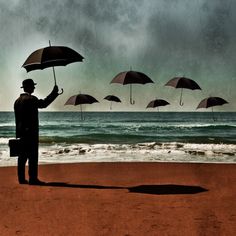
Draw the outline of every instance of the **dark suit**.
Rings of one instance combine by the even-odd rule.
[[[25,180],[25,166],[27,159],[29,160],[28,165],[29,163],[29,176],[30,180],[36,180],[38,177],[38,143],[39,127],[38,112],[38,108],[46,108],[49,104],[53,102],[58,95],[57,91],[53,90],[45,99],[40,99],[28,93],[21,94],[19,98],[15,101],[14,106],[15,115],[16,131],[16,137],[21,139],[22,143],[22,152],[18,159],[18,177],[19,181]]]

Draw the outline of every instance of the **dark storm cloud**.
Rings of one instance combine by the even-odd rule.
[[[3,26],[3,32],[5,32],[10,28],[12,32],[16,31],[13,35],[20,31],[29,37],[36,32],[48,35],[61,42],[71,40],[69,41],[90,52],[98,51],[102,53],[106,52],[115,57],[114,46],[108,41],[114,37],[116,32],[129,37],[136,34],[139,30],[139,26],[144,22],[147,28],[146,32],[140,30],[140,34],[146,33],[146,47],[140,49],[140,54],[148,55],[151,62],[153,58],[159,60],[157,54],[162,56],[166,54],[171,56],[181,54],[181,52],[191,54],[210,55],[216,53],[220,54],[225,53],[232,42],[232,36],[235,37],[230,31],[234,30],[234,4],[230,1],[195,1],[190,3],[186,0],[178,1],[140,1],[120,1],[112,0],[108,1],[100,0],[77,0],[63,1],[51,0],[47,1],[25,0],[20,0],[11,5],[5,3],[1,3],[1,20]],[[124,47],[123,51],[129,50],[128,45],[119,41],[117,43]],[[133,43],[139,40],[139,38],[134,38]]]
[[[28,27],[30,37],[31,30],[47,35],[49,34],[61,40],[69,38],[75,43],[89,50],[99,49],[103,50],[105,48],[110,49],[109,42],[102,39],[104,35],[111,37],[114,30],[125,32],[132,32],[134,24],[138,24],[143,19],[140,19],[136,12],[138,7],[137,3],[142,1],[119,1],[113,0],[109,1],[97,0],[88,0],[78,1],[74,0],[66,1],[48,0],[50,1],[24,0],[20,0],[15,5],[10,7],[6,4],[0,4],[3,9],[4,19],[8,18],[12,20],[13,15],[14,27],[17,28],[19,27],[24,30]],[[20,25],[23,20],[24,25],[20,26]]]
[[[221,53],[226,51],[230,45],[232,37],[235,37],[235,33],[231,34],[234,28],[235,22],[232,16],[235,8],[232,8],[232,4],[227,3],[227,1],[222,2],[218,1],[195,1],[195,4],[188,4],[187,1],[178,1],[180,8],[175,1],[176,7],[170,7],[163,10],[163,7],[149,18],[148,28],[148,32],[150,32],[150,42],[153,42],[157,44],[156,50],[164,50],[172,52],[180,51],[185,52],[187,51],[193,54],[200,54],[200,56],[205,56],[214,53]]]
[[[50,39],[53,44],[70,46],[79,51],[87,60],[83,65],[84,71],[88,77],[96,74],[96,78],[104,78],[107,72],[109,78],[121,69],[125,70],[132,66],[138,70],[146,72],[159,80],[162,84],[172,76],[179,74],[189,76],[200,81],[204,87],[209,87],[215,79],[219,85],[215,90],[217,94],[223,84],[230,83],[229,93],[235,100],[232,89],[236,89],[236,70],[234,64],[236,57],[235,48],[236,34],[235,30],[236,20],[236,2],[232,0],[198,0],[194,1],[184,0],[72,0],[65,1],[53,0],[42,1],[34,0],[16,0],[6,1],[0,0],[1,43],[2,49],[0,57],[2,67],[7,64],[7,56],[12,53],[16,57],[20,56],[20,48],[31,50],[38,47]]]
[[[149,65],[154,65],[150,68],[158,71],[158,73],[164,77],[172,75],[183,75],[190,76],[200,81],[206,89],[213,81],[218,81],[219,84],[217,93],[225,82],[230,81],[235,75],[235,67],[233,61],[236,61],[235,46],[235,38],[236,34],[234,29],[236,21],[235,16],[235,3],[232,1],[186,1],[182,0],[173,2],[159,1],[159,7],[153,8],[152,13],[147,20],[147,29],[148,35],[146,43],[140,55]],[[235,88],[236,82],[230,84]]]
[[[73,0],[64,2],[60,1],[45,1],[42,3],[34,5],[34,3],[39,1],[25,1],[21,1],[21,6],[17,5],[19,7],[14,11],[18,12],[20,11],[22,15],[26,15],[29,21],[27,24],[37,32],[42,34],[51,36],[51,40],[58,44],[59,43],[68,42],[84,52],[87,59],[96,60],[103,66],[107,64],[111,66],[111,60],[118,60],[127,49],[128,45],[122,43],[122,35],[130,35],[132,38],[132,34],[136,29],[142,18],[136,13],[139,6],[140,1],[101,1],[103,0],[95,1],[91,0],[77,1]],[[120,50],[117,55],[117,48],[120,47],[124,50]],[[103,56],[103,60],[99,59]]]
[[[203,6],[203,11],[208,15],[208,19],[205,25],[203,28],[202,32],[205,37],[206,43],[207,48],[210,53],[225,53],[230,43],[230,38],[231,34],[230,30],[233,29],[233,22],[231,17],[233,13],[232,10],[232,5],[227,2],[227,0],[224,4],[220,3],[217,5],[212,9],[210,8],[209,3],[205,3]]]

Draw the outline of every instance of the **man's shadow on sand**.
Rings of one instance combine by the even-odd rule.
[[[173,184],[157,185],[143,185],[127,187],[112,186],[92,185],[86,185],[72,184],[61,182],[49,182],[44,185],[45,186],[60,187],[72,188],[91,189],[126,189],[130,191],[128,192],[135,193],[151,194],[158,195],[179,194],[195,194],[208,191],[207,189],[203,188],[200,186],[177,185]]]

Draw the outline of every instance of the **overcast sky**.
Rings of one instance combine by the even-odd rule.
[[[236,5],[236,1],[230,0],[119,0],[16,0],[0,0],[0,21],[1,25],[0,42],[1,47],[0,56],[0,110],[12,111],[15,100],[22,91],[20,87],[23,80],[27,78],[33,78],[37,84],[35,95],[40,98],[44,98],[53,87],[53,76],[51,68],[27,73],[22,65],[28,56],[37,49],[48,46],[49,39],[53,45],[61,45],[71,47],[85,57],[84,62],[74,63],[64,67],[56,67],[56,73],[59,87],[63,87],[65,92],[47,109],[56,111],[67,110],[79,111],[78,107],[63,106],[67,99],[72,95],[80,93],[86,93],[96,97],[100,104],[86,105],[86,111],[102,111],[109,110],[109,103],[102,98],[109,94],[114,94],[122,99],[122,104],[113,104],[113,110],[138,111],[144,111],[148,102],[156,98],[166,99],[172,105],[160,109],[164,111],[195,111],[198,104],[203,98],[210,96],[220,96],[227,100],[229,104],[214,109],[220,111],[236,111]],[[117,84],[109,84],[113,77],[120,72],[131,69],[148,74],[155,84],[133,85],[134,98],[136,102],[133,106],[129,104],[129,87]],[[179,107],[178,102],[181,90],[163,86],[166,82],[176,76],[184,76],[195,80],[203,90],[184,90],[184,107]]]

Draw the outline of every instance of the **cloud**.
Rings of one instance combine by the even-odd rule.
[[[183,0],[95,0],[72,0],[64,1],[50,0],[46,1],[28,0],[12,0],[7,2],[0,0],[1,44],[0,66],[2,73],[11,78],[8,87],[18,79],[24,79],[25,74],[20,67],[28,55],[34,50],[41,47],[47,46],[49,38],[53,45],[65,45],[71,47],[79,52],[85,57],[85,61],[77,67],[73,66],[66,70],[57,69],[62,80],[68,77],[66,85],[70,86],[75,85],[64,96],[68,96],[75,91],[75,87],[97,93],[102,97],[102,91],[108,92],[116,89],[108,84],[114,75],[121,71],[128,70],[131,66],[135,70],[143,71],[157,81],[159,91],[165,82],[173,76],[178,75],[186,75],[198,81],[206,90],[212,90],[213,83],[216,96],[227,83],[228,97],[235,101],[234,92],[236,88],[236,70],[234,65],[235,57],[235,44],[236,2],[228,0],[223,2],[219,0],[212,1],[204,0],[193,1]],[[136,90],[146,95],[150,94],[150,89],[141,88]],[[36,77],[45,76],[45,72],[40,74],[34,73]],[[41,92],[47,87],[45,80],[41,80],[44,85]],[[166,90],[167,96],[172,96],[170,92]],[[124,88],[122,96],[127,92]],[[18,69],[12,71],[13,66]],[[91,88],[91,78],[93,82]],[[16,91],[12,91],[14,96]]]

